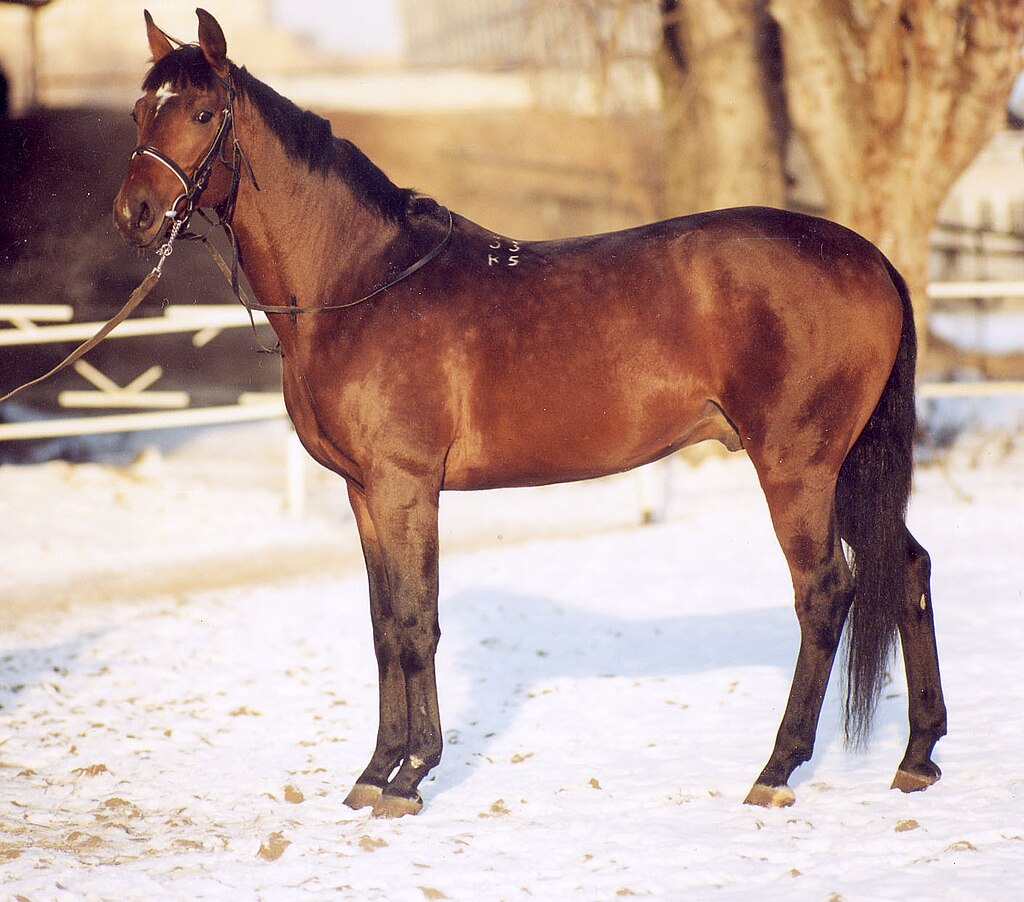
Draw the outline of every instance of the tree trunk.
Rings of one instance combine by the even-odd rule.
[[[745,204],[784,205],[785,183],[782,150],[784,145],[781,122],[773,113],[785,108],[772,93],[778,85],[765,78],[765,30],[773,25],[766,13],[766,0],[661,0],[663,37],[657,55],[656,66],[662,92],[662,110],[666,152],[666,186],[664,216]]]
[[[911,289],[922,350],[927,337],[926,329],[929,234],[942,203],[957,178],[1004,121],[1006,100],[1021,66],[1020,50],[1024,31],[1024,0],[825,0],[810,4],[803,0],[770,0],[771,12],[781,27],[787,97],[792,124],[808,151],[825,194],[828,215],[874,240],[902,272]]]

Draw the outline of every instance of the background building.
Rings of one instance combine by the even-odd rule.
[[[170,34],[185,40],[195,40],[196,19],[193,5],[169,0],[55,0],[38,4],[0,3],[0,62],[8,78],[10,110],[17,115],[35,101],[43,106],[120,105],[134,96],[149,55],[144,35],[142,9],[149,9],[157,23]],[[262,72],[289,71],[315,66],[323,60],[310,41],[272,22],[270,0],[249,0],[245,2],[219,5],[214,13],[230,37],[231,52],[240,59],[258,61]]]

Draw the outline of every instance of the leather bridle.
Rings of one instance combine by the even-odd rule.
[[[131,152],[130,161],[140,156],[147,156],[157,161],[170,171],[180,182],[183,190],[164,213],[164,217],[173,223],[181,222],[180,228],[187,226],[189,220],[197,208],[197,199],[208,183],[213,168],[218,159],[232,171],[231,187],[225,201],[215,207],[222,225],[230,222],[241,177],[241,163],[245,166],[246,171],[255,188],[259,188],[250,164],[241,147],[234,132],[234,103],[236,92],[230,74],[228,79],[218,79],[225,88],[227,95],[218,129],[209,148],[196,166],[191,176],[174,160],[160,149],[150,145],[139,145]],[[232,160],[225,159],[224,148],[231,132]]]
[[[147,156],[156,160],[172,172],[181,183],[183,191],[168,208],[164,214],[166,218],[173,220],[180,218],[187,221],[194,211],[196,199],[206,186],[215,161],[223,149],[223,145],[232,121],[231,107],[223,108],[220,124],[212,145],[197,166],[195,172],[191,177],[173,159],[157,148],[150,145],[141,145],[135,148],[131,155],[130,161],[139,156]],[[184,208],[179,211],[179,205],[182,201],[186,202]]]

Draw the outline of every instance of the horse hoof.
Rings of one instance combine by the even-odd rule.
[[[372,817],[393,819],[409,815],[416,815],[422,810],[423,804],[422,798],[418,794],[414,799],[401,796],[388,794],[382,794],[373,806]]]
[[[746,797],[744,804],[768,808],[778,808],[789,807],[795,803],[795,795],[788,785],[774,787],[761,784],[755,784]]]
[[[907,793],[925,790],[939,780],[942,773],[936,765],[930,763],[924,773],[915,773],[901,768],[896,773],[891,788]]]
[[[382,795],[382,788],[373,785],[362,783],[357,783],[350,792],[343,803],[350,808],[356,810],[369,807],[374,807]]]

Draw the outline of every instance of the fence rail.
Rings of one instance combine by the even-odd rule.
[[[109,339],[193,332],[193,345],[200,348],[225,328],[247,327],[251,325],[247,312],[239,305],[171,305],[165,308],[163,316],[129,319],[118,326],[110,335]],[[70,322],[74,313],[71,307],[54,304],[52,309],[46,305],[0,305],[0,321],[10,322],[13,327],[0,329],[0,346],[26,345],[83,341],[95,334],[104,323],[98,322]],[[45,322],[59,325],[39,325]]]
[[[1024,381],[1008,380],[987,380],[975,382],[919,382],[916,388],[917,397],[932,399],[958,397],[967,398],[1002,397],[1024,395]]]
[[[142,431],[247,422],[285,417],[286,412],[283,400],[278,397],[259,401],[249,400],[230,405],[188,408],[170,411],[144,411],[120,414],[73,417],[61,417],[0,424],[0,441],[25,440]]]
[[[188,393],[152,391],[151,387],[163,374],[163,369],[154,365],[126,387],[120,387],[93,366],[81,359],[74,368],[96,391],[59,393],[57,402],[64,408],[128,407],[145,408],[174,406],[181,409],[142,409],[116,414],[58,417],[0,424],[0,442],[218,425],[285,418],[286,410],[280,393],[241,392],[235,404],[188,407]],[[203,348],[224,329],[254,327],[246,310],[236,305],[170,305],[160,317],[139,318],[122,323],[109,337],[120,339],[149,335],[191,333],[193,346]],[[0,305],[0,322],[7,321],[12,326],[0,329],[0,347],[6,346],[83,341],[97,332],[102,322],[71,322],[74,309],[65,305]],[[306,506],[306,458],[292,430],[286,441],[284,483],[284,508],[293,516],[302,516]]]
[[[933,300],[1015,299],[1024,298],[1024,281],[958,281],[930,283],[926,289],[927,296]]]

